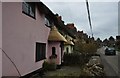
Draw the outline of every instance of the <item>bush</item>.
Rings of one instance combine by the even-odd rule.
[[[120,40],[116,42],[116,47],[119,52],[120,50]]]
[[[56,63],[54,62],[50,62],[44,61],[43,65],[43,69],[46,71],[52,70],[56,70]]]
[[[90,43],[88,44],[84,44],[83,47],[83,51],[84,53],[93,54],[96,52],[97,52],[97,47],[94,43]]]
[[[73,53],[69,54],[64,54],[63,60],[65,65],[73,65],[82,66],[89,61],[90,56],[88,55],[77,53]]]
[[[77,41],[79,42],[76,42],[74,48],[74,52],[78,52],[84,54],[95,54],[93,53],[97,52],[97,48],[98,48],[97,44],[93,42],[89,43],[82,43],[81,41]]]

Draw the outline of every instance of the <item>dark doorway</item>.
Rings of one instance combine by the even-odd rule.
[[[55,55],[56,53],[56,48],[54,47],[52,47],[52,55]]]
[[[69,48],[67,46],[66,50],[68,54],[69,52]]]

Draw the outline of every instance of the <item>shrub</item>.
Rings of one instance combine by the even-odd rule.
[[[91,43],[87,44],[84,44],[83,47],[83,53],[94,54],[96,51],[97,53],[97,46],[95,44]]]
[[[116,42],[116,47],[118,50],[119,52],[120,50],[120,40]]]
[[[74,48],[74,52],[78,52],[84,54],[95,54],[93,53],[97,52],[97,48],[98,48],[96,43],[93,42],[89,43],[83,43],[79,41],[77,43],[76,41]]]
[[[89,61],[90,56],[88,55],[77,53],[73,53],[69,54],[64,54],[63,61],[64,59],[64,64],[67,65],[75,65],[82,66]]]
[[[53,55],[52,55],[48,58],[51,59],[56,59],[57,57],[57,55],[55,54]]]
[[[56,70],[56,63],[54,62],[50,62],[44,61],[43,65],[43,69],[46,71],[51,70]]]

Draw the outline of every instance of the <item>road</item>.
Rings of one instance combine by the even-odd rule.
[[[106,76],[116,76],[117,77],[119,72],[120,75],[120,72],[117,71],[119,71],[118,68],[119,70],[118,65],[118,55],[120,55],[120,52],[117,52],[116,55],[110,56],[107,55],[107,57],[104,52],[105,48],[106,47],[101,47],[103,48],[98,49],[98,52],[100,55],[101,60],[103,65],[104,65],[104,69]],[[120,78],[120,76],[118,77]]]

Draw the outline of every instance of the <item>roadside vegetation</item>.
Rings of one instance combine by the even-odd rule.
[[[120,53],[120,41],[117,41],[116,44],[116,48]]]

